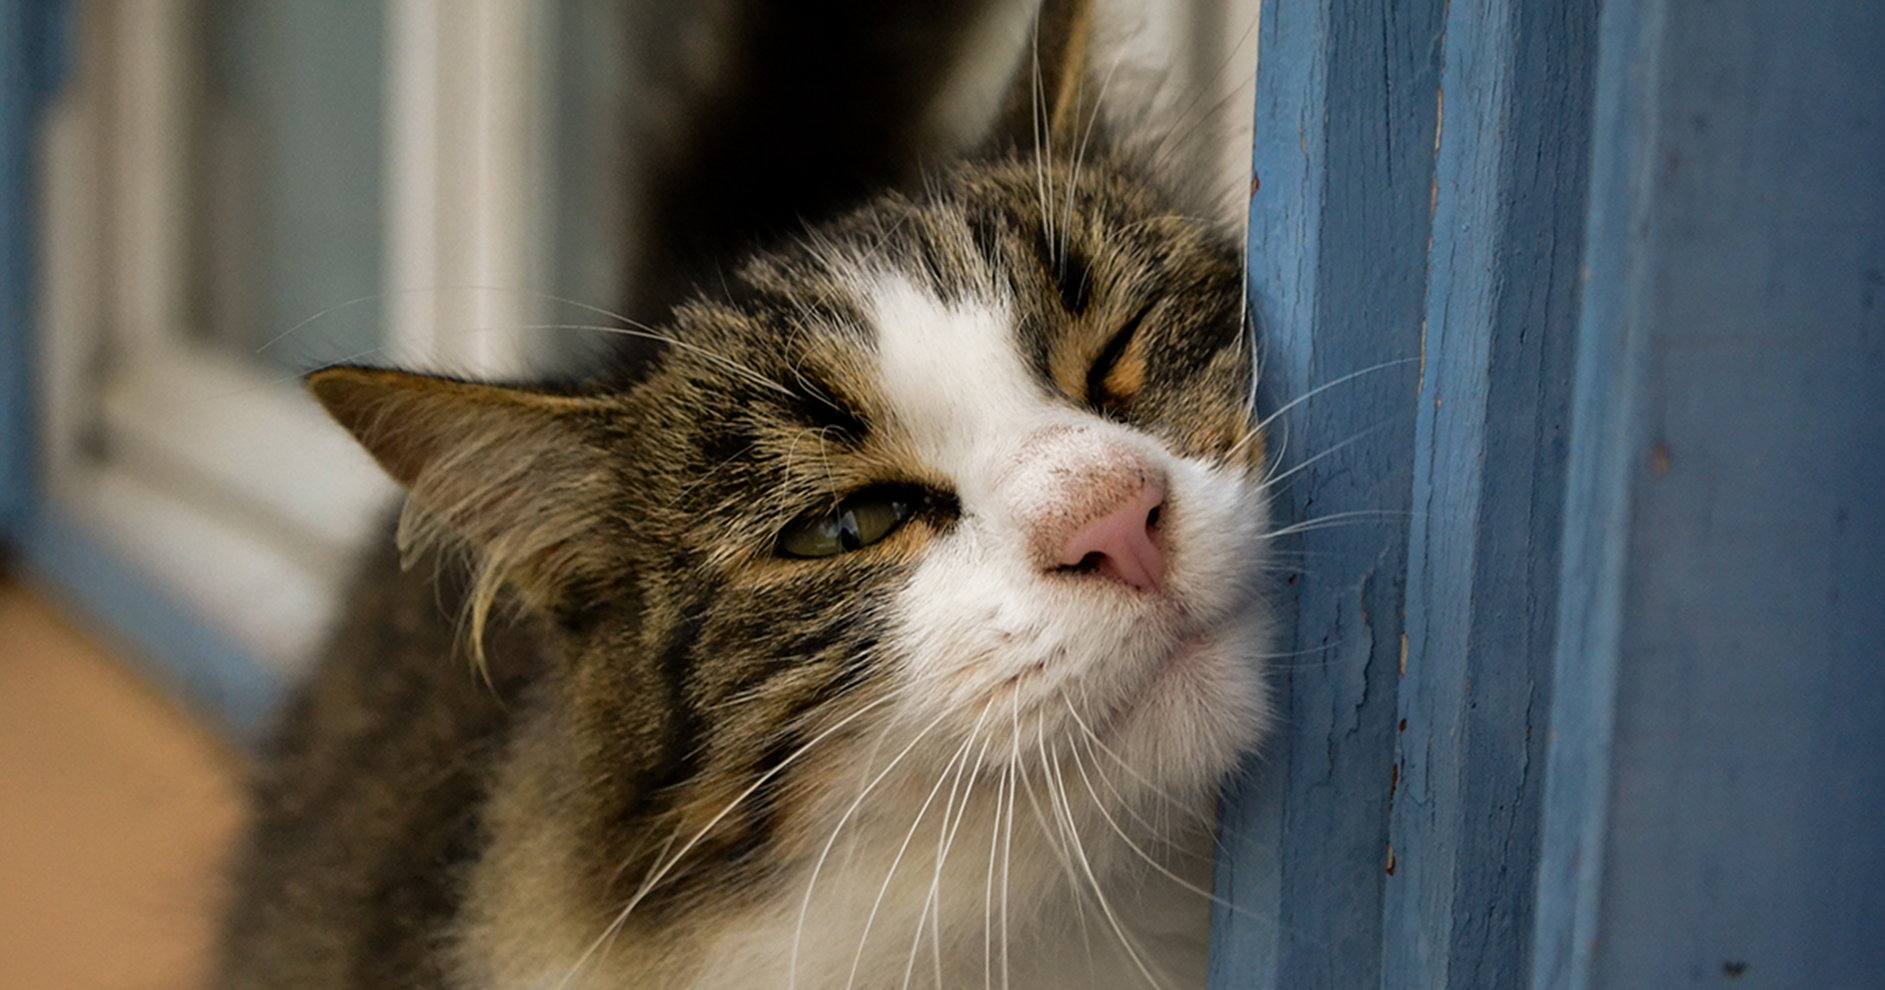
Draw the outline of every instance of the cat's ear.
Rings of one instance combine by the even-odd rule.
[[[1033,40],[1023,53],[995,128],[994,139],[1018,148],[1059,149],[1071,153],[1091,119],[1091,102],[1086,90],[1094,22],[1093,0],[1043,0],[1037,15]]]
[[[610,409],[609,400],[551,394],[377,369],[338,366],[310,374],[306,384],[317,399],[410,495],[401,524],[401,544],[409,550],[455,536],[477,549],[483,561],[479,612],[498,582],[514,585],[532,605],[553,609],[569,586],[607,572],[593,532],[596,519],[604,517],[611,481],[595,426]]]

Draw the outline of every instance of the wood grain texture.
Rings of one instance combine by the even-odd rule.
[[[1292,546],[1297,627],[1278,666],[1287,727],[1228,802],[1219,892],[1238,906],[1219,915],[1215,987],[1885,986],[1885,853],[1874,824],[1885,795],[1885,335],[1885,9],[1849,0],[1771,8],[1751,1],[1539,4],[1454,0],[1437,22],[1403,7],[1372,22],[1368,8],[1275,1],[1264,12],[1250,274],[1273,409],[1352,368],[1400,355],[1398,285],[1419,301],[1418,398],[1403,405],[1389,374],[1319,396],[1285,413],[1284,517],[1304,520],[1356,508],[1406,510],[1406,524],[1307,532]],[[1396,119],[1423,98],[1440,105],[1433,158],[1409,155]],[[1429,185],[1431,217],[1396,210],[1396,190],[1412,176]],[[1381,648],[1405,635],[1402,665]]]
[[[1663,26],[1648,59],[1652,145],[1638,150],[1645,207],[1625,279],[1640,286],[1623,317],[1635,331],[1633,425],[1622,437],[1581,437],[1621,448],[1614,481],[1627,493],[1629,521],[1622,554],[1609,793],[1591,939],[1576,946],[1589,960],[1571,987],[1703,985],[1849,987],[1885,986],[1885,848],[1878,840],[1878,815],[1885,802],[1885,448],[1885,118],[1885,8],[1850,0],[1780,7],[1744,2],[1651,4]]]
[[[1295,602],[1295,622],[1274,663],[1285,732],[1251,763],[1247,787],[1227,803],[1229,827],[1242,841],[1223,861],[1219,895],[1239,909],[1219,912],[1217,986],[1356,987],[1378,980],[1395,716],[1415,410],[1435,146],[1442,3],[1275,6],[1264,10],[1258,88],[1256,169],[1262,185],[1252,203],[1250,281],[1269,410],[1286,409],[1273,428],[1283,479],[1277,493],[1280,519],[1304,527],[1280,546],[1278,592]]]
[[[1596,6],[1587,2],[1544,7],[1487,0],[1457,0],[1449,6],[1426,330],[1426,356],[1417,427],[1409,560],[1408,655],[1401,682],[1396,791],[1390,833],[1398,868],[1387,887],[1384,986],[1426,987],[1518,987],[1527,973],[1556,601],[1567,419],[1586,181]]]

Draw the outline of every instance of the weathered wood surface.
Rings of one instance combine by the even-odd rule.
[[[1885,187],[1885,8],[1855,0],[1807,4],[1640,2],[1456,0],[1449,6],[1273,1],[1263,11],[1250,276],[1273,410],[1355,370],[1414,357],[1331,388],[1283,412],[1283,518],[1309,522],[1359,510],[1380,515],[1292,537],[1278,581],[1295,623],[1276,665],[1286,727],[1227,803],[1216,987],[1885,987],[1885,852],[1874,822],[1885,809]]]

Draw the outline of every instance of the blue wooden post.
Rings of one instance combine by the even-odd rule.
[[[1520,987],[1527,973],[1557,597],[1568,407],[1587,176],[1596,8],[1592,0],[1543,5],[1505,0],[1455,0],[1448,8],[1437,171],[1410,537],[1406,659],[1402,672],[1390,841],[1397,869],[1387,883],[1383,987]]]
[[[1214,977],[1220,987],[1360,987],[1378,979],[1406,564],[1409,503],[1434,161],[1443,2],[1267,3],[1261,26],[1256,168],[1260,186],[1251,208],[1250,287],[1260,335],[1268,407],[1287,407],[1270,436],[1284,477],[1277,493],[1279,515],[1307,526],[1280,547],[1278,594],[1294,607],[1293,628],[1274,663],[1283,731],[1251,766],[1248,787],[1226,803],[1227,827],[1237,841],[1223,861],[1218,893],[1236,909],[1219,912]]]
[[[1283,520],[1309,522],[1360,509],[1386,517],[1294,537],[1279,580],[1295,621],[1276,666],[1285,724],[1226,803],[1214,985],[1218,987],[1885,987],[1885,517],[1885,7],[1856,0],[1792,4],[1631,0],[1535,2],[1466,0],[1435,6],[1270,0],[1263,13],[1250,274],[1272,409],[1357,369],[1417,357],[1318,394],[1282,415]]]
[[[1711,4],[1659,1],[1605,6],[1599,108],[1567,517],[1563,631],[1559,639],[1535,977],[1538,988],[1710,986],[1864,988],[1885,986],[1885,488],[1885,10],[1866,0],[1774,5],[1748,0]]]

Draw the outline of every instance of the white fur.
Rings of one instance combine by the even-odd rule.
[[[959,522],[931,542],[897,601],[890,653],[905,663],[889,727],[858,758],[855,787],[830,796],[824,845],[809,851],[791,898],[728,923],[698,987],[872,987],[1170,988],[1202,985],[1208,921],[1214,787],[1258,733],[1266,711],[1256,657],[1265,631],[1250,596],[1267,524],[1261,491],[1239,470],[1179,457],[1145,434],[1106,421],[1050,394],[1023,364],[1001,299],[949,306],[901,277],[880,275],[860,285],[877,329],[880,390],[894,405],[893,430],[954,487],[962,509]],[[1167,579],[1161,592],[1148,595],[1093,574],[1046,574],[1026,553],[1030,509],[1097,448],[1141,460],[1166,480]]]
[[[1024,674],[1015,694],[1024,715],[1037,705],[1038,729],[1049,733],[1078,731],[1050,702],[1063,688],[1076,695],[1084,716],[1096,720],[1131,696],[1139,706],[1180,704],[1185,691],[1213,678],[1246,683],[1247,699],[1213,698],[1193,718],[1222,725],[1223,739],[1186,738],[1173,745],[1144,739],[1148,767],[1175,784],[1207,786],[1250,741],[1248,721],[1260,699],[1253,657],[1263,630],[1251,622],[1253,584],[1268,523],[1261,490],[1238,469],[1177,456],[1151,437],[1093,414],[1051,394],[1024,366],[1002,301],[950,307],[898,277],[882,277],[871,285],[883,389],[925,464],[952,480],[963,510],[958,525],[936,540],[899,598],[897,656],[922,659],[906,674],[912,689],[911,718],[953,708],[973,719],[978,699]],[[1169,572],[1163,593],[1150,596],[1095,577],[1044,574],[1026,555],[1027,529],[1039,499],[1058,497],[1062,463],[1076,475],[1096,445],[1124,451],[1166,478],[1165,538]],[[1207,656],[1181,671],[1156,671],[1183,641]],[[1134,741],[1133,724],[1119,728]]]

